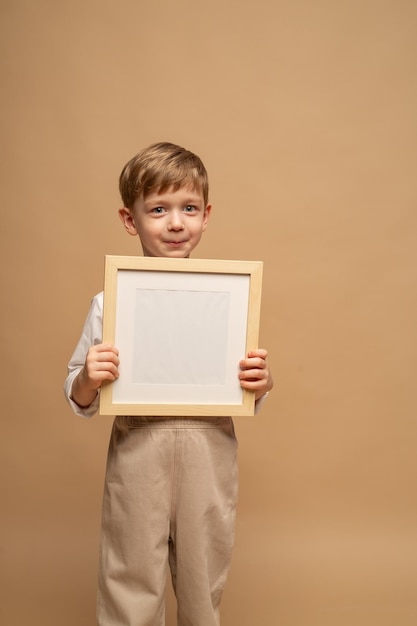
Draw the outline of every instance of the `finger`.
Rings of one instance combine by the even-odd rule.
[[[239,375],[239,379],[245,381],[249,381],[266,380],[268,377],[268,373],[266,370],[256,369],[252,369],[248,370],[240,371]]]
[[[260,358],[265,360],[267,358],[268,354],[266,350],[261,348],[257,348],[259,349],[252,350],[248,352],[247,357],[249,358],[256,357],[260,357]]]
[[[114,363],[118,365],[120,361],[117,354],[111,351],[93,351],[88,354],[87,359],[90,363],[97,362],[110,362]]]
[[[262,369],[262,370],[266,368],[266,361],[262,358],[248,358],[242,360],[239,365],[242,370],[255,369]]]
[[[110,361],[104,361],[102,362],[95,362],[93,365],[93,369],[96,371],[106,371],[108,370],[114,373],[118,371],[118,365]]]
[[[97,344],[91,348],[92,351],[96,351],[97,353],[110,352],[118,356],[119,352],[117,348],[111,344],[109,343],[105,343],[101,344]]]
[[[97,354],[97,360],[101,362],[111,362],[117,364],[121,363],[120,362],[118,357],[116,353],[110,352],[101,352]]]
[[[240,382],[240,386],[245,389],[250,390],[257,390],[263,388],[265,385],[265,381],[261,380],[241,380]]]

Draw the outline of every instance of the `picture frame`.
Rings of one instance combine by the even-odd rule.
[[[238,377],[239,362],[249,351],[258,347],[263,267],[262,261],[244,261],[124,256],[106,255],[105,261],[103,328],[103,341],[117,346],[120,358],[119,377],[115,382],[103,384],[100,394],[100,415],[168,416],[181,417],[254,416],[255,392],[241,389]]]

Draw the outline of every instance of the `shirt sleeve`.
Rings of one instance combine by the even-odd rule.
[[[96,345],[102,342],[103,298],[103,291],[93,298],[83,329],[81,336],[68,365],[68,374],[64,384],[64,393],[66,398],[74,413],[80,416],[88,418],[93,416],[97,412],[99,405],[99,392],[90,406],[81,408],[71,397],[72,391],[72,387],[74,380],[84,365],[87,353],[89,349],[92,345]]]

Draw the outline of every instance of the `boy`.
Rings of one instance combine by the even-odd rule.
[[[109,447],[103,503],[97,614],[98,626],[163,626],[166,571],[169,564],[178,607],[177,616],[179,626],[218,626],[220,602],[229,567],[233,542],[237,489],[236,441],[231,417],[175,419],[116,416]],[[119,184],[124,205],[118,213],[128,234],[139,237],[144,255],[186,259],[196,246],[207,226],[211,210],[208,200],[208,178],[203,164],[196,155],[174,144],[159,142],[140,152],[127,163],[121,174]],[[65,390],[68,401],[77,415],[90,417],[97,411],[100,386],[118,377],[119,357],[117,347],[102,343],[102,319],[103,293],[94,298],[79,342],[69,364]],[[248,354],[238,365],[241,388],[254,390],[257,404],[273,386],[265,350],[259,349]]]

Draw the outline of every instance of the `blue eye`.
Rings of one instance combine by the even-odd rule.
[[[185,212],[193,212],[195,211],[195,207],[192,205],[187,205],[184,209]]]
[[[164,212],[164,208],[162,207],[156,207],[152,209],[152,213],[157,214],[162,214]]]

